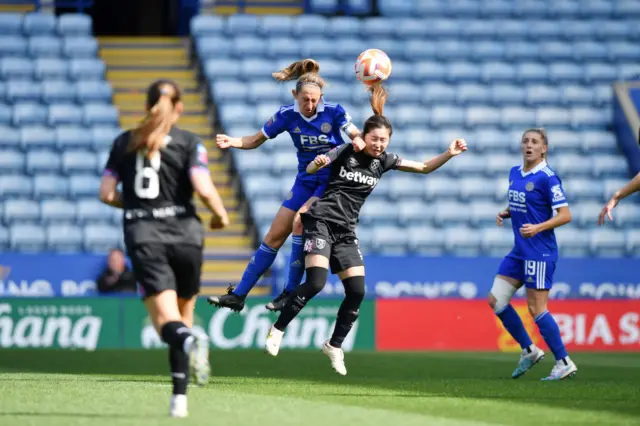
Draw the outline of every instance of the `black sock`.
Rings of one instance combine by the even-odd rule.
[[[172,321],[174,322],[169,322],[164,325],[161,330],[161,336],[162,340],[170,346],[170,347],[180,351],[184,351],[184,344],[187,339],[192,338],[192,334],[190,329],[181,321]]]
[[[346,337],[352,328],[359,315],[359,309],[365,294],[365,278],[361,275],[343,280],[345,291],[345,297],[339,309],[333,334],[329,342],[332,347],[341,348]]]
[[[174,347],[169,347],[169,357],[173,387],[173,395],[186,395],[187,388],[189,381],[189,355],[181,350]]]
[[[305,282],[296,288],[288,302],[282,310],[274,326],[277,330],[284,331],[289,324],[313,297],[322,290],[326,282],[328,270],[320,267],[311,267],[306,269],[306,274],[307,278]]]

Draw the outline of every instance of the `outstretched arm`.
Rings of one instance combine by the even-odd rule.
[[[313,161],[309,163],[306,169],[306,173],[312,174],[325,167],[335,161],[341,156],[354,152],[355,148],[351,145],[347,144],[344,144],[331,150],[325,154],[318,155]]]
[[[396,169],[405,172],[427,174],[436,170],[442,166],[452,158],[467,150],[467,145],[465,139],[457,139],[452,141],[447,151],[429,160],[422,162],[413,161],[404,159],[401,159],[399,164]]]
[[[605,217],[609,217],[609,220],[613,220],[611,212],[617,205],[621,200],[636,192],[640,190],[640,173],[638,173],[633,179],[613,194],[613,195],[609,200],[600,213],[598,220],[598,225],[603,225],[605,222]]]
[[[263,132],[264,131],[260,131],[253,135],[240,137],[231,137],[227,135],[223,134],[216,135],[216,143],[219,149],[223,149],[234,148],[246,150],[256,149],[264,143],[268,139]]]

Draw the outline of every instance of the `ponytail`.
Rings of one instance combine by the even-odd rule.
[[[370,102],[374,115],[383,116],[384,114],[384,107],[388,97],[388,90],[380,83],[369,86],[367,89],[371,94],[370,98]]]
[[[318,62],[312,59],[303,59],[305,60],[298,61],[291,64],[285,68],[279,71],[271,73],[275,80],[280,81],[287,81],[294,80],[299,78],[305,74],[318,74],[320,70],[320,66]]]
[[[147,95],[147,107],[148,111],[145,117],[132,132],[132,137],[129,147],[129,151],[137,152],[146,149],[146,156],[151,159],[164,145],[165,138],[169,133],[174,123],[174,109],[175,105],[180,99],[180,92],[178,87],[175,83],[163,81],[159,81],[150,86]]]

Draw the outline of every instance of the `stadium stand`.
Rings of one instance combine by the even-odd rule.
[[[635,242],[626,240],[627,228],[640,214],[640,204],[630,204],[618,213],[617,228],[608,232],[595,229],[595,220],[603,201],[630,175],[611,128],[613,90],[611,83],[639,75],[640,9],[631,2],[608,2],[560,0],[518,3],[501,1],[469,2],[379,0],[382,17],[269,16],[235,15],[229,17],[198,15],[191,21],[191,32],[203,75],[225,132],[234,135],[252,134],[285,102],[291,102],[290,85],[277,85],[271,78],[271,72],[305,56],[317,59],[330,86],[325,89],[326,99],[343,104],[357,124],[371,114],[365,91],[355,78],[352,63],[360,52],[368,48],[383,48],[393,60],[393,72],[389,81],[390,101],[385,110],[396,126],[389,150],[413,159],[427,158],[441,150],[453,136],[464,136],[470,144],[470,152],[431,176],[417,178],[396,173],[383,178],[364,211],[358,234],[366,252],[452,254],[493,253],[510,245],[508,230],[487,229],[499,209],[505,205],[508,169],[520,162],[519,142],[523,129],[541,125],[548,130],[550,142],[550,164],[562,178],[576,218],[571,225],[557,232],[565,255],[617,255],[611,247],[628,247],[627,254],[637,253]],[[237,151],[231,154],[263,237],[280,201],[294,180],[296,163],[294,149],[287,135],[282,135],[253,152]],[[329,13],[336,2],[315,0],[316,12]]]

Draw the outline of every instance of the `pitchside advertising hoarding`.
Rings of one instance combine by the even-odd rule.
[[[367,299],[384,298],[460,299],[469,300],[486,299],[501,258],[400,257],[365,256],[367,278]],[[54,255],[0,254],[0,297],[80,297],[97,295],[95,280],[105,264],[105,255]],[[640,274],[636,273],[639,260],[626,258],[616,259],[599,258],[582,259],[560,259],[556,269],[554,287],[549,296],[553,299],[623,299],[640,300]],[[320,297],[342,297],[345,291],[337,276],[331,276]],[[278,276],[286,277],[286,271],[278,271]],[[516,297],[522,297],[525,291],[519,291]]]
[[[113,349],[155,349],[165,347],[149,321],[141,301],[137,298],[85,298],[0,298],[0,348],[62,348],[88,350]],[[425,350],[458,351],[519,351],[519,347],[507,333],[485,302],[476,300],[379,299],[364,301],[359,317],[343,346],[344,350],[414,351]],[[563,339],[569,351],[640,351],[640,302],[627,300],[574,300],[552,302],[552,312],[559,325]],[[213,309],[201,298],[196,305],[194,328],[209,335],[213,350],[262,349],[269,329],[277,316],[263,308],[268,298],[250,299],[241,314],[222,309]],[[312,301],[288,327],[282,345],[286,349],[319,349],[334,329],[336,313],[340,305],[340,299],[318,299]],[[524,304],[517,302],[516,307],[535,343],[545,346]]]

